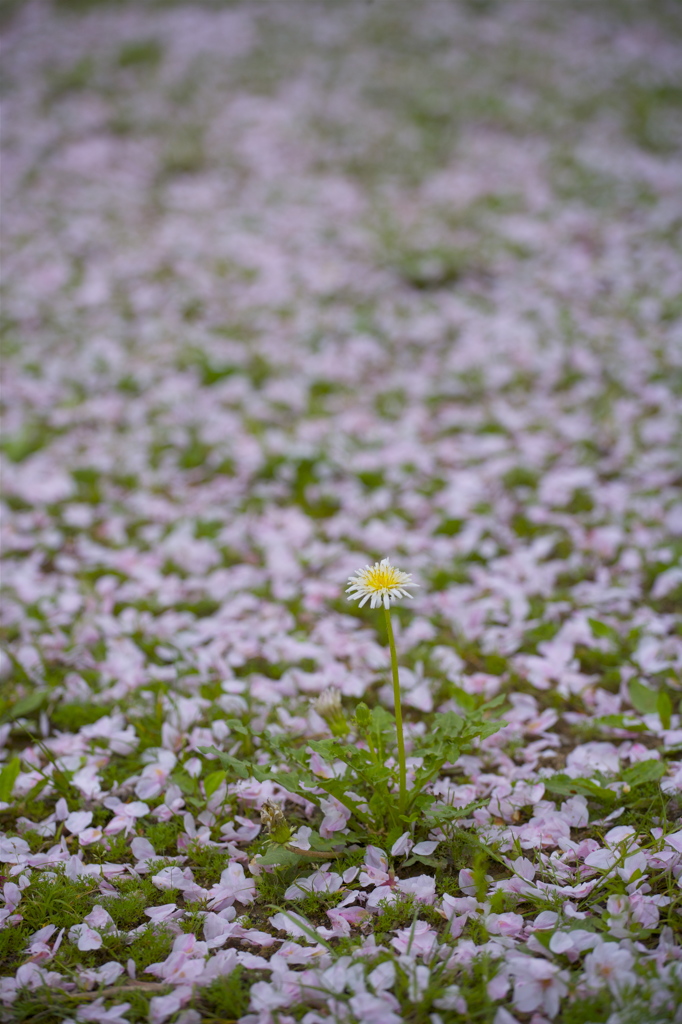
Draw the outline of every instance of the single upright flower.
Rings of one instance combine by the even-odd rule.
[[[404,813],[407,805],[406,760],[397,654],[390,614],[390,603],[400,598],[413,596],[404,588],[418,585],[411,582],[411,574],[403,572],[390,564],[389,557],[381,561],[357,571],[354,577],[349,577],[347,591],[349,600],[360,599],[360,608],[370,599],[370,607],[374,609],[383,605],[391,659],[393,683],[399,775],[399,801],[400,811]]]
[[[419,585],[411,582],[411,574],[403,572],[390,564],[390,559],[386,558],[381,561],[357,571],[355,576],[349,577],[347,591],[349,601],[360,599],[360,608],[369,600],[371,609],[379,607],[383,604],[386,609],[390,609],[390,602],[403,597],[414,597],[405,588]]]

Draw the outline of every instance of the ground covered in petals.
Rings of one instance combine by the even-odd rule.
[[[682,23],[676,3],[625,0],[555,3],[483,0],[130,3],[31,0],[4,5],[3,587],[0,722],[0,1021],[304,1024],[450,1024],[659,1024],[682,1020],[682,718],[682,518],[680,453],[682,393]],[[395,772],[390,664],[383,609],[346,601],[348,576],[386,557],[420,587],[393,609],[407,741],[407,785],[424,813],[390,817]],[[373,735],[387,764],[368,776],[369,793],[351,792],[371,747]],[[440,769],[422,783],[425,762],[442,739]]]

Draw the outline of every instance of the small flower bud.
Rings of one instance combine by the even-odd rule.
[[[369,708],[364,702],[360,702],[356,707],[355,718],[359,728],[364,731],[369,728],[371,721],[371,714]]]
[[[339,737],[346,736],[350,730],[342,708],[340,692],[334,687],[330,687],[318,696],[313,706],[317,713],[324,719],[333,735]]]
[[[261,821],[263,825],[267,830],[272,840],[277,843],[283,845],[289,842],[292,834],[290,826],[287,823],[280,805],[271,801],[265,801],[261,809]]]

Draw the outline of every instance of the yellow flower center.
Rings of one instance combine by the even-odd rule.
[[[369,570],[364,581],[367,588],[378,591],[385,588],[393,587],[398,585],[398,574],[394,567],[390,566],[382,566],[380,565]]]

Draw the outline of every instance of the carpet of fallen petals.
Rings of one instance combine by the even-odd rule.
[[[3,7],[3,585],[0,721],[0,1021],[215,1024],[400,1024],[663,1024],[682,1021],[682,618],[682,258],[682,21],[675,3],[434,0],[123,3],[28,0]],[[349,575],[388,556],[420,586],[392,612],[401,668],[410,785],[410,752],[444,711],[465,715],[500,694],[502,727],[445,768],[430,792],[462,815],[448,827],[419,821],[343,845],[349,813],[332,797],[314,803],[273,783],[219,773],[207,746],[259,766],[329,734],[314,700],[335,687],[351,729],[357,702],[392,708],[389,656],[380,612],[345,600]],[[266,801],[279,804],[304,855],[313,835],[339,838],[338,856],[275,866],[258,864],[270,845],[259,814]],[[312,755],[313,774],[341,771]]]

